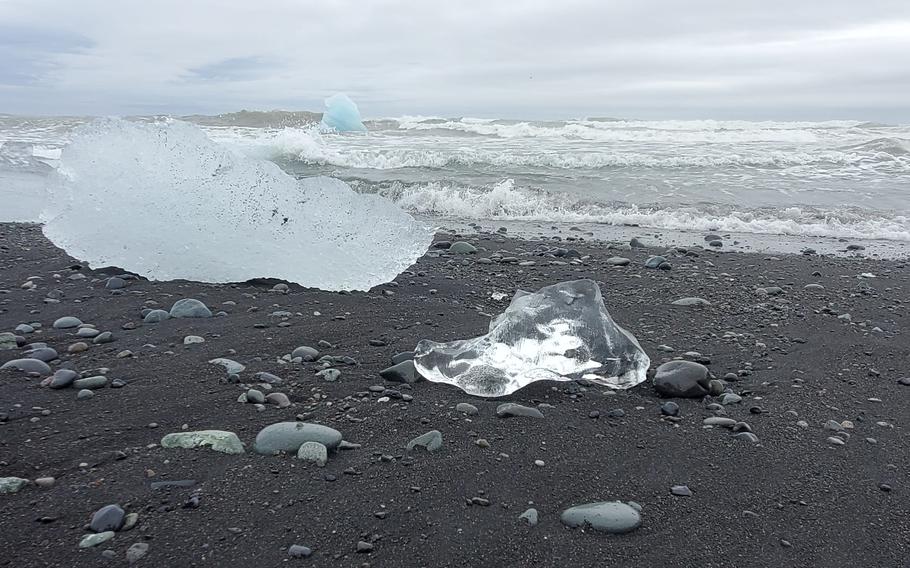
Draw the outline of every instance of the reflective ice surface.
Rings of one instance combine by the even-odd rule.
[[[505,312],[491,320],[488,334],[477,338],[444,343],[422,340],[417,347],[414,361],[419,373],[430,381],[454,384],[469,394],[487,397],[507,395],[532,382],[542,380],[565,381],[581,377],[616,389],[625,389],[645,381],[650,360],[633,335],[616,324],[607,311],[598,285],[592,280],[577,280],[544,287],[535,293],[518,291]]]
[[[234,282],[263,277],[280,279],[327,290],[364,290],[393,279],[427,250],[432,232],[382,196],[358,194],[340,180],[324,177],[297,180],[281,170],[275,163],[240,156],[213,142],[198,128],[180,121],[141,123],[105,118],[80,129],[61,154],[59,183],[51,184],[47,206],[42,215],[45,235],[69,254],[94,266],[117,266],[155,280],[186,279],[208,282]]]

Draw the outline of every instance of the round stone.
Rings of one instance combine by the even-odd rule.
[[[302,361],[308,362],[315,361],[319,355],[319,351],[311,347],[307,346],[301,346],[293,350],[291,354],[292,359],[300,357]]]
[[[562,522],[571,527],[589,527],[596,531],[618,534],[630,532],[641,526],[641,517],[638,510],[625,503],[615,501],[613,502],[599,502],[575,506],[564,511],[561,516]]]
[[[82,321],[75,317],[69,316],[58,318],[53,324],[54,329],[67,329],[76,328],[82,325]]]
[[[268,394],[265,398],[266,401],[280,408],[285,408],[291,405],[289,398],[284,393],[277,392]]]
[[[171,317],[170,313],[164,310],[158,309],[149,311],[144,317],[143,320],[144,323],[159,323],[166,320],[170,319]]]
[[[477,415],[479,412],[476,406],[472,405],[468,403],[460,403],[455,406],[456,411],[471,416]]]
[[[704,365],[691,361],[677,360],[662,364],[657,368],[654,378],[654,387],[658,394],[665,397],[701,398],[709,392],[710,371]]]
[[[309,441],[319,442],[331,450],[336,449],[343,439],[341,432],[323,425],[301,422],[280,422],[265,427],[257,434],[254,444],[255,451],[260,454],[271,455],[277,452],[297,452],[302,444]]]
[[[322,467],[327,463],[328,457],[328,450],[325,445],[318,442],[309,441],[303,443],[298,450],[297,454],[297,458],[301,460],[315,463],[317,466]]]
[[[208,318],[212,317],[212,313],[204,303],[195,299],[186,298],[177,301],[172,307],[170,311],[170,316],[174,318]]]
[[[7,362],[0,366],[0,370],[16,370],[27,373],[35,373],[44,376],[51,374],[51,368],[43,361],[36,359],[25,358],[27,359],[15,359]]]
[[[59,369],[53,374],[49,387],[53,389],[59,389],[66,388],[72,385],[73,383],[79,376],[77,372],[69,369]]]
[[[296,544],[289,547],[288,551],[288,555],[293,558],[307,558],[312,555],[312,550],[308,547]]]
[[[112,504],[103,507],[94,513],[90,522],[90,529],[97,533],[108,531],[117,531],[122,527],[126,513],[118,504]]]
[[[515,417],[519,416],[537,418],[544,418],[543,414],[538,409],[525,406],[514,403],[503,403],[498,406],[495,412],[498,417]]]
[[[477,248],[469,243],[464,241],[454,242],[449,248],[448,251],[454,254],[469,254],[477,252]]]

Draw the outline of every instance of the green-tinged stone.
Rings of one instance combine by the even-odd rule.
[[[115,531],[106,531],[99,533],[86,535],[79,543],[79,548],[88,548],[96,546],[112,539],[115,535]]]
[[[213,450],[228,454],[244,454],[243,444],[235,433],[226,431],[212,430],[203,430],[205,431],[181,432],[168,434],[161,439],[161,446],[167,448],[194,448],[204,446],[210,446]]]
[[[11,494],[16,493],[23,487],[29,483],[29,480],[17,477],[2,477],[0,480],[0,494]]]

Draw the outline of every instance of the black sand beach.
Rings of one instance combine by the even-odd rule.
[[[290,286],[288,293],[270,291],[274,282],[225,285],[133,280],[117,291],[104,286],[120,269],[89,270],[49,243],[36,226],[0,224],[0,332],[12,332],[18,324],[42,323],[26,340],[46,343],[60,354],[50,366],[123,380],[125,387],[98,389],[90,399],[76,400],[77,389],[51,389],[21,372],[0,371],[0,477],[55,478],[48,488],[33,483],[0,498],[0,565],[20,568],[127,565],[126,552],[135,542],[149,545],[137,566],[368,566],[906,567],[910,561],[910,387],[898,381],[910,375],[910,262],[808,255],[766,255],[701,249],[667,255],[673,270],[645,269],[645,259],[666,249],[609,250],[607,242],[521,241],[497,233],[466,237],[479,251],[461,256],[434,249],[394,282],[363,293],[338,294]],[[703,426],[718,398],[678,399],[678,421],[662,416],[651,381],[621,393],[582,382],[538,382],[502,400],[472,398],[445,384],[394,384],[378,377],[396,353],[413,349],[420,339],[450,340],[480,335],[518,287],[529,290],[580,277],[599,281],[611,316],[638,338],[656,366],[680,356],[701,361],[743,400],[723,406],[722,414],[747,423],[759,442],[734,438],[729,429]],[[322,469],[289,456],[262,456],[249,450],[258,431],[271,423],[296,420],[331,426],[359,448],[337,451]],[[559,514],[573,505],[613,499],[641,504],[642,527],[626,535],[613,535],[563,526]],[[231,430],[248,446],[244,455],[159,447],[163,435],[184,430]],[[135,527],[94,548],[78,548],[94,511],[114,503],[139,517]],[[354,360],[334,383],[315,375],[316,364],[281,360],[302,344]],[[142,308],[168,308],[181,298],[195,298],[227,316],[142,323]],[[97,345],[51,325],[65,315],[113,333],[114,342]],[[236,402],[249,387],[288,395],[290,408]],[[493,411],[503,400],[539,407],[545,418],[498,418]],[[404,450],[408,441],[431,430],[441,431],[444,445],[434,453]],[[239,384],[228,383],[224,369],[207,361],[224,356],[246,365]],[[271,372],[283,381],[268,390],[254,381],[255,372]],[[669,303],[690,295],[707,299],[710,306],[680,307]],[[309,558],[290,558],[288,548],[296,543],[313,549]],[[531,506],[539,512],[539,525],[531,527],[518,516]],[[190,487],[152,488],[153,482],[194,480]],[[0,363],[24,356],[21,348],[0,351]],[[478,407],[479,415],[468,416],[454,409],[462,401]],[[676,484],[690,487],[691,497],[670,494]],[[608,257],[631,258],[629,266],[612,266]],[[89,349],[69,354],[68,347],[82,340]],[[189,335],[204,337],[205,343],[183,345]]]

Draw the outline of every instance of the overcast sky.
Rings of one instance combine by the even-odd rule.
[[[321,109],[323,98],[339,90],[350,95],[368,117],[408,114],[529,118],[608,116],[655,118],[695,118],[794,119],[847,118],[910,123],[910,0],[443,0],[384,1],[352,0],[0,0],[0,113],[85,114],[217,113],[242,109]]]

